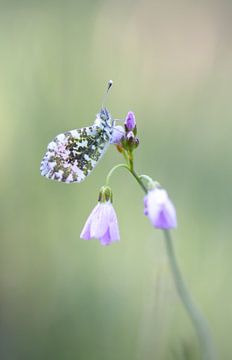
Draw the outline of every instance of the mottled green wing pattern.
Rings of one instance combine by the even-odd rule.
[[[67,183],[80,182],[86,178],[94,168],[104,153],[108,146],[110,141],[111,135],[109,130],[94,125],[92,126],[69,131],[58,135],[53,141],[48,144],[47,151],[41,163],[41,175],[46,176],[47,178]]]

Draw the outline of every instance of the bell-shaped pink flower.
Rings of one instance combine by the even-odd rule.
[[[144,199],[144,213],[150,220],[153,226],[160,229],[169,229],[177,227],[176,213],[175,208],[168,196],[167,192],[163,189],[157,187],[154,189],[150,190]]]
[[[115,241],[119,241],[120,237],[116,213],[110,200],[104,202],[99,202],[92,211],[88,218],[82,231],[80,236],[82,239],[89,240],[93,238],[99,239],[102,245],[108,245]]]

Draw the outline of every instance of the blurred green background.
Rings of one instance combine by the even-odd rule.
[[[173,233],[176,250],[180,264],[192,294],[208,320],[218,349],[219,359],[231,359],[232,287],[231,238],[232,194],[231,139],[232,50],[231,39],[232,3],[228,1],[135,0],[103,1],[9,1],[0,2],[0,107],[1,141],[0,145],[1,187],[0,218],[1,226],[0,275],[0,359],[5,360],[53,359],[64,360],[140,360],[199,359],[198,343],[190,322],[176,294],[166,257],[162,234],[152,228],[147,218],[143,217],[143,194],[133,179],[121,168],[112,180],[115,206],[120,224],[121,242],[104,248],[95,240],[87,242],[79,239],[79,234],[89,213],[97,201],[98,191],[111,167],[122,160],[112,145],[91,176],[81,184],[66,185],[50,181],[40,176],[39,167],[48,142],[57,134],[66,130],[91,125],[99,109],[106,82],[113,78],[114,86],[106,104],[115,118],[124,118],[128,110],[135,111],[139,132],[140,146],[136,152],[136,165],[138,172],[151,175],[167,189],[177,209],[179,226]]]

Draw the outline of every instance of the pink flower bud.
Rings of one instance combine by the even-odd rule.
[[[125,120],[125,123],[124,123],[127,130],[131,131],[134,130],[135,126],[136,128],[136,122],[134,113],[131,110],[130,113],[129,111]]]

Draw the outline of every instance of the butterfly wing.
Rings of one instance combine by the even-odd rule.
[[[47,151],[41,163],[41,175],[46,176],[47,178],[68,183],[79,182],[83,181],[90,173],[94,168],[108,147],[110,139],[110,133],[99,127],[94,125],[92,126],[69,131],[58,135],[53,141],[48,144]]]

